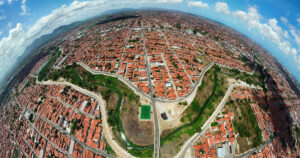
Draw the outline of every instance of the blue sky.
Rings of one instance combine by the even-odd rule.
[[[32,43],[37,38],[45,34],[49,34],[56,28],[62,25],[66,25],[78,20],[84,20],[99,14],[109,9],[128,8],[153,7],[178,10],[203,16],[208,18],[225,24],[246,35],[271,52],[280,62],[284,64],[300,82],[300,0],[211,0],[106,0],[84,1],[60,0],[0,0],[0,81],[11,66],[15,63],[17,58],[21,56],[26,47]]]

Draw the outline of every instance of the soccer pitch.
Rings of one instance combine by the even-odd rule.
[[[150,119],[151,117],[151,106],[149,105],[141,105],[141,112],[140,119]]]

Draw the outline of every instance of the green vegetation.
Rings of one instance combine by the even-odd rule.
[[[192,135],[197,132],[201,132],[201,127],[213,112],[215,108],[218,104],[224,95],[227,87],[225,83],[225,79],[218,75],[220,69],[218,66],[214,66],[208,71],[203,80],[203,82],[199,88],[195,98],[191,104],[186,110],[181,118],[181,122],[185,123],[177,128],[169,130],[164,131],[161,138],[161,146],[164,147],[167,143],[169,147],[172,143],[172,149],[166,149],[167,151],[163,151],[163,154],[172,150],[178,150],[185,140],[189,138]],[[204,98],[202,94],[207,94]]]
[[[198,115],[194,118],[188,117],[192,115],[185,115],[190,122],[190,123],[183,125],[176,129],[170,133],[165,137],[162,140],[162,145],[166,142],[174,139],[184,133],[186,133],[189,135],[191,135],[197,132],[200,132],[201,130],[201,126],[205,121],[203,117],[206,114],[203,112],[207,110],[205,109],[212,109],[213,105],[212,106],[212,101],[214,97],[216,90],[219,85],[218,84],[219,81],[216,78],[217,74],[215,69],[212,73],[213,73],[214,79],[214,88],[210,96],[205,102],[203,106],[200,105],[198,100],[197,99],[193,100],[193,101],[190,106],[189,106],[187,111],[192,111]],[[213,110],[209,111],[212,112]]]
[[[295,130],[297,142],[298,145],[300,145],[300,129],[296,124],[295,126]]]
[[[183,101],[185,102],[179,102],[179,105],[184,105],[184,106],[188,105],[187,101]]]
[[[100,92],[104,100],[108,101],[109,97],[115,94],[118,96],[118,100],[116,108],[108,110],[108,123],[112,128],[114,134],[117,140],[121,146],[128,150],[128,152],[135,156],[140,157],[152,157],[153,151],[153,145],[147,146],[140,146],[133,143],[129,139],[123,140],[121,137],[121,133],[125,133],[123,127],[122,123],[120,119],[120,108],[122,103],[123,97],[127,98],[129,103],[132,102],[139,102],[139,96],[137,95],[123,83],[117,79],[118,78],[102,75],[94,75],[89,72],[85,70],[80,66],[75,63],[71,65],[67,65],[64,69],[58,69],[50,73],[48,77],[49,79],[56,80],[61,76],[69,82],[91,91]]]
[[[244,81],[250,85],[253,85],[262,87],[264,90],[265,92],[266,88],[264,80],[265,76],[259,72],[256,72],[252,75],[248,74],[244,72],[242,72],[237,69],[233,69],[221,68],[222,70],[221,72],[229,76],[230,77],[238,80],[239,79],[243,81]]]
[[[197,28],[194,28],[193,30],[193,34],[195,34],[195,35],[199,32],[201,31]]]
[[[62,52],[58,49],[60,48],[56,48],[54,52],[53,51],[49,59],[47,64],[42,68],[38,75],[38,81],[43,81],[41,80],[46,79],[48,74],[56,62],[57,58],[58,59]]]
[[[131,39],[127,41],[130,43],[134,43],[139,41],[139,38],[134,38],[136,39]]]
[[[174,25],[176,26],[175,27],[180,30],[181,29],[181,25],[182,24],[178,23]]]
[[[108,154],[115,155],[115,152],[105,138],[104,139],[103,141],[106,143],[106,149],[105,149]]]
[[[12,157],[17,158],[19,157],[19,150],[15,149],[14,152],[14,156]]]
[[[72,122],[70,134],[73,135],[75,134],[75,130],[80,128],[77,126],[77,125],[79,121],[79,120],[76,119]]]
[[[217,122],[213,122],[212,121],[211,126],[217,126],[219,124]]]
[[[177,63],[173,62],[172,61],[172,65],[177,69],[178,67]]]
[[[141,112],[140,119],[150,119],[151,117],[151,106],[149,105],[142,105],[141,108]]]
[[[297,125],[295,128],[296,134],[300,136],[300,129]]]
[[[240,145],[240,148],[241,152],[246,151],[251,148],[253,148],[259,146],[262,142],[262,133],[257,122],[256,117],[249,103],[250,101],[246,99],[243,100],[233,101],[232,100],[227,102],[226,105],[228,105],[229,111],[233,111],[235,116],[233,122],[233,126],[236,133],[239,133],[239,136],[237,140]],[[253,144],[249,145],[247,140],[251,141],[252,143]]]
[[[106,149],[107,153],[110,154],[115,154],[114,150],[113,150],[109,144],[107,142]]]
[[[172,153],[176,153],[184,142],[186,140],[192,135],[197,132],[200,132],[202,127],[205,122],[213,112],[224,96],[226,91],[228,88],[228,78],[232,78],[238,80],[242,80],[251,84],[259,86],[264,87],[264,81],[263,83],[264,76],[258,72],[256,72],[252,75],[242,72],[236,69],[230,69],[222,67],[215,65],[208,71],[206,73],[203,79],[202,83],[199,87],[195,98],[192,102],[190,106],[185,110],[180,119],[182,125],[176,128],[164,130],[161,138],[162,156],[173,156]],[[243,135],[251,135],[252,146],[256,146],[262,143],[261,132],[256,122],[256,118],[250,106],[250,109],[245,109],[245,113],[248,113],[241,116],[241,118],[247,117],[247,124],[240,125],[239,129],[244,132]],[[250,127],[248,126],[252,126],[250,131],[245,131]],[[218,124],[215,122],[210,125],[214,126]],[[244,100],[249,104],[250,100]],[[253,134],[256,137],[252,137]]]

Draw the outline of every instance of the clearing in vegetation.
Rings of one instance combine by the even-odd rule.
[[[140,119],[145,119],[149,120],[151,117],[151,106],[149,105],[141,105],[141,110]]]
[[[179,152],[181,146],[194,134],[198,132],[201,132],[201,128],[208,118],[209,118],[224,96],[229,86],[228,79],[231,78],[238,80],[241,80],[254,85],[259,86],[265,89],[264,80],[263,82],[264,77],[261,72],[257,71],[252,75],[242,72],[236,69],[229,69],[215,65],[207,72],[203,78],[202,83],[199,87],[196,95],[190,106],[184,111],[180,120],[182,125],[176,128],[171,129],[167,129],[162,132],[161,139],[161,157],[172,157]],[[260,138],[254,138],[256,139],[254,144],[260,144]],[[247,115],[242,115],[241,117],[249,116]],[[257,129],[255,132],[259,133]],[[215,123],[211,124],[214,125]],[[256,128],[255,126],[252,127]]]
[[[107,119],[108,124],[112,127],[113,135],[114,133],[115,138],[121,146],[134,156],[139,157],[152,157],[153,151],[153,143],[154,131],[153,122],[149,121],[139,121],[138,115],[140,102],[139,100],[139,96],[137,95],[128,87],[122,82],[117,79],[118,78],[102,75],[94,75],[75,63],[72,64],[60,69],[55,70],[49,73],[47,79],[57,80],[61,77],[67,81],[74,84],[86,89],[96,92],[101,93],[102,97],[107,103],[106,109],[108,118]],[[150,143],[141,145],[140,146],[140,142]],[[122,135],[125,135],[125,139],[122,138]]]
[[[172,129],[168,129],[164,131],[161,136],[161,157],[172,157],[179,152],[180,148],[184,143],[189,138],[194,134],[201,131],[201,127],[210,116],[213,112],[223,97],[228,87],[227,78],[220,74],[220,67],[216,65],[206,72],[201,85],[198,89],[197,93],[193,101],[189,106],[184,112],[181,119],[182,125],[176,128]]]
[[[241,100],[235,100],[237,101],[229,100],[225,106],[229,109],[227,110],[234,113],[233,125],[235,132],[239,134],[238,138],[237,136],[237,141],[239,145],[240,153],[242,153],[258,146],[263,143],[262,142],[262,133],[257,122],[256,117],[250,105],[250,100],[249,99],[245,99]]]
[[[60,48],[56,48],[54,52],[52,52],[50,58],[48,60],[47,64],[45,65],[44,66],[40,71],[38,75],[38,81],[43,81],[41,80],[47,79],[47,76],[50,71],[53,67],[56,62],[57,58],[58,59],[62,52],[58,49]]]

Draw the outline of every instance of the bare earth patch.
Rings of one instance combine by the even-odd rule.
[[[153,121],[140,121],[139,118],[139,104],[132,102],[131,102],[129,106],[127,99],[125,98],[124,98],[120,112],[120,116],[125,133],[129,140],[133,142],[134,144],[142,146],[147,146],[153,144],[154,134],[154,126]]]

